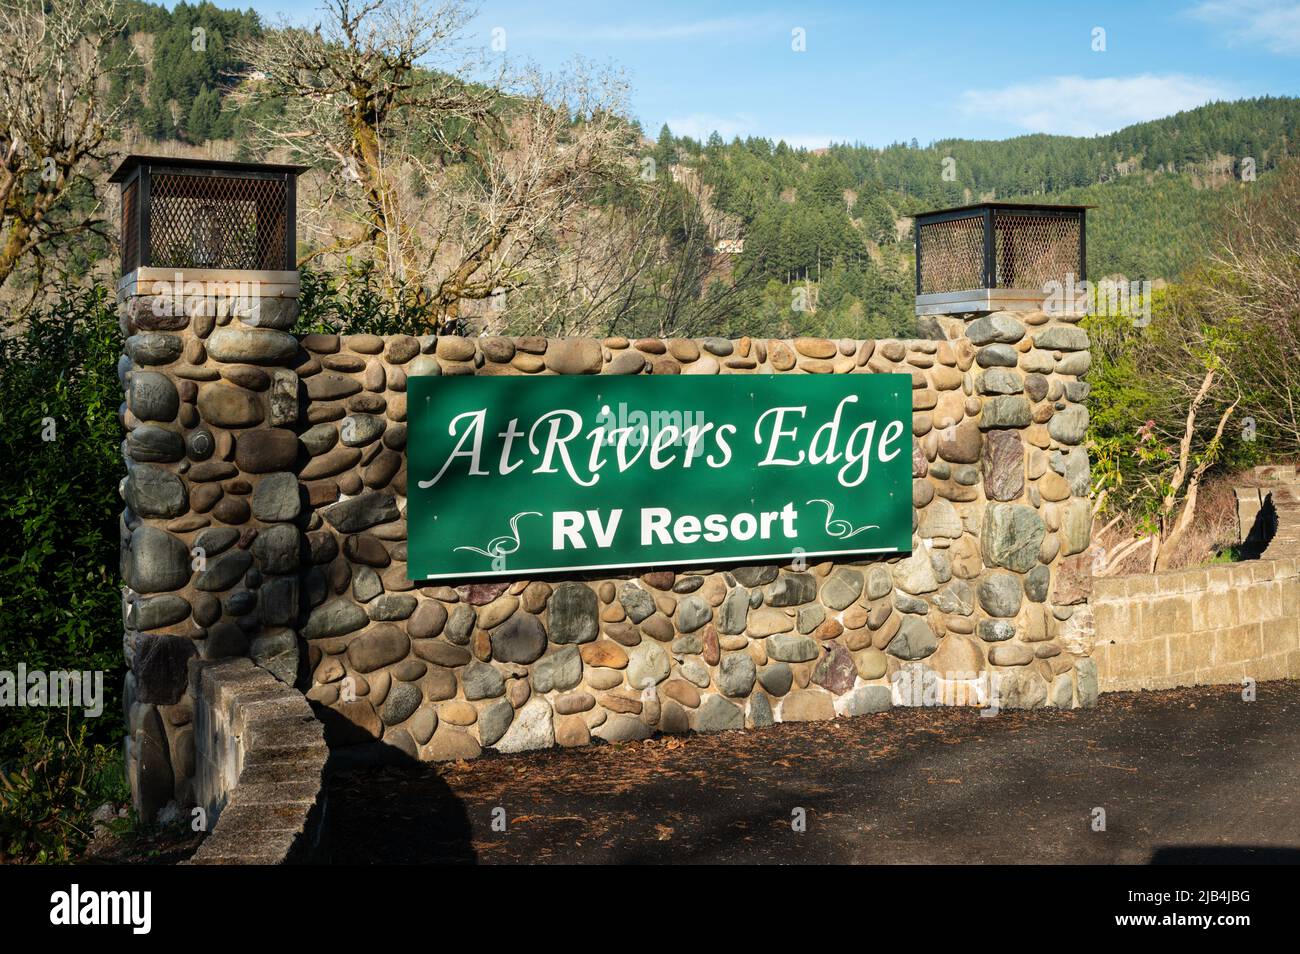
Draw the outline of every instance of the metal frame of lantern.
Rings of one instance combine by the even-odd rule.
[[[1076,283],[1086,278],[1086,210],[1094,206],[987,202],[919,214],[915,217],[916,315],[933,315],[1010,310],[1037,310],[1043,307],[1049,282]]]
[[[268,291],[297,289],[296,250],[296,181],[306,166],[128,155],[108,179],[121,187],[121,275],[118,292],[153,281],[169,281],[180,271],[189,280],[238,280],[260,282]]]

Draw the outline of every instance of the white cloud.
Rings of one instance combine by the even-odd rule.
[[[1283,0],[1206,0],[1186,11],[1190,16],[1224,30],[1229,42],[1261,46],[1273,53],[1287,55],[1300,55],[1300,3]]]
[[[1073,135],[1092,135],[1113,131],[1134,123],[1163,117],[1213,101],[1232,98],[1232,91],[1216,81],[1179,74],[1144,75],[1092,79],[1076,76],[1061,76],[994,89],[964,91],[958,105],[965,116],[987,118],[1007,123],[1029,131]]]
[[[702,141],[706,140],[712,132],[717,131],[726,142],[736,136],[745,137],[753,133],[754,119],[750,114],[738,114],[729,116],[706,113],[693,113],[686,115],[670,118],[665,121],[675,136],[686,136]]]

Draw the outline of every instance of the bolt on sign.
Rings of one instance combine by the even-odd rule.
[[[452,377],[418,376],[408,382],[408,567],[412,579],[499,576],[541,572],[700,564],[905,551],[911,547],[911,378],[905,375],[830,375]]]

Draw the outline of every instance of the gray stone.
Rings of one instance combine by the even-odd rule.
[[[301,535],[296,527],[288,524],[279,524],[262,528],[252,545],[251,549],[258,562],[259,568],[265,573],[285,573],[292,572],[298,568],[301,543]]]
[[[175,432],[154,424],[142,424],[129,433],[127,439],[127,451],[133,460],[140,462],[172,462],[180,460],[185,454],[185,445],[183,437]]]
[[[979,428],[983,430],[1027,427],[1031,422],[1031,409],[1028,400],[1024,396],[1014,395],[1012,396],[998,396],[985,399],[979,419]]]
[[[387,491],[371,491],[323,508],[319,512],[322,518],[333,528],[343,533],[357,533],[376,525],[398,519],[399,513],[394,495]]]
[[[283,683],[292,686],[296,680],[299,662],[299,650],[297,638],[291,629],[277,629],[260,634],[253,638],[250,644],[250,656],[257,665],[268,671]]]
[[[288,626],[296,624],[299,607],[299,580],[296,574],[267,580],[257,591],[257,601],[258,619],[264,626]]]
[[[1014,617],[1019,611],[1022,602],[1023,592],[1020,577],[1008,572],[996,571],[990,573],[981,580],[977,590],[980,604],[990,616],[1006,618]]]
[[[703,599],[696,595],[691,595],[680,602],[678,608],[678,619],[677,628],[684,633],[689,633],[700,628],[712,619],[713,613],[711,606]]]
[[[1015,504],[990,504],[985,510],[981,534],[981,551],[986,565],[1003,567],[1021,573],[1028,572],[1037,562],[1038,551],[1046,532],[1045,524],[1032,507]]]
[[[222,363],[283,364],[296,354],[299,346],[297,340],[293,335],[270,329],[228,327],[214,330],[207,340],[206,345],[209,356]]]
[[[779,567],[767,565],[768,566],[740,566],[732,568],[730,572],[737,582],[741,585],[752,589],[769,583],[776,579]]]
[[[131,662],[136,702],[171,705],[177,703],[184,693],[188,684],[188,663],[198,654],[193,641],[185,636],[141,634],[136,640]]]
[[[1050,690],[1050,697],[1051,705],[1057,708],[1068,709],[1073,708],[1074,690],[1074,675],[1072,671],[1061,674],[1053,683]]]
[[[544,699],[534,696],[518,710],[507,732],[492,746],[499,751],[509,753],[549,747],[554,744],[554,734],[551,707]]]
[[[1044,706],[1047,700],[1047,684],[1031,667],[1001,669],[993,683],[993,688],[999,707],[1011,709],[1032,709]]]
[[[266,522],[291,521],[297,517],[301,508],[299,484],[295,474],[287,472],[267,474],[259,481],[252,494],[252,510],[254,518]]]
[[[793,672],[788,664],[779,661],[770,663],[759,671],[758,676],[759,683],[767,693],[777,697],[784,696],[791,688],[793,681]]]
[[[951,502],[941,497],[932,500],[921,513],[917,528],[918,535],[925,539],[959,539],[963,531],[962,521],[956,509]]]
[[[1030,601],[1040,603],[1046,600],[1050,582],[1050,572],[1047,566],[1040,564],[1032,569],[1026,576],[1024,582],[1025,594]]]
[[[174,384],[165,374],[149,371],[134,371],[131,377],[131,388],[128,402],[131,411],[140,421],[152,421],[169,422],[175,419],[179,406],[179,396]]]
[[[1073,325],[1054,325],[1037,332],[1034,336],[1034,344],[1036,348],[1051,351],[1084,351],[1089,349],[1089,342],[1087,333],[1080,327]]]
[[[268,404],[269,410],[268,423],[275,427],[296,424],[299,414],[298,399],[299,377],[291,370],[282,368],[271,371],[271,384],[268,396]]]
[[[977,381],[977,389],[979,393],[986,395],[1010,395],[1019,394],[1024,390],[1022,377],[1017,370],[1006,368],[991,368],[980,375]]]
[[[1011,639],[1015,634],[1015,625],[1005,620],[986,619],[979,622],[977,629],[979,637],[986,642],[1001,642]]]
[[[894,593],[894,604],[902,613],[918,615],[927,615],[929,610],[929,604],[923,599],[909,595],[900,590]]]
[[[933,653],[938,647],[938,642],[933,632],[924,619],[918,616],[908,616],[903,619],[899,631],[886,647],[886,652],[898,658],[911,661],[925,658]]]
[[[939,582],[935,575],[933,564],[929,558],[928,551],[922,549],[914,552],[894,566],[893,577],[898,588],[906,594],[918,595],[935,591],[939,588]]]
[[[756,668],[753,660],[746,652],[726,653],[721,660],[718,673],[718,687],[726,695],[734,697],[743,697],[751,692],[756,676]]]
[[[381,416],[368,414],[353,414],[344,418],[340,426],[341,442],[347,447],[359,447],[367,445],[378,439],[382,434],[386,425],[385,419]]]
[[[533,687],[538,693],[545,693],[553,690],[566,691],[573,688],[581,681],[583,665],[577,645],[568,645],[542,657],[532,664],[531,679]]]
[[[549,634],[551,641],[560,644],[586,643],[596,639],[599,631],[598,601],[595,592],[589,587],[579,583],[566,582],[556,586],[549,603]]]
[[[774,717],[770,702],[763,693],[755,693],[750,697],[749,708],[749,719],[753,727],[760,728],[774,724]]]
[[[707,688],[711,680],[709,670],[703,663],[696,659],[688,659],[679,664],[678,673],[687,681],[700,688]]]
[[[244,550],[234,550],[220,556],[213,560],[208,560],[206,569],[198,575],[194,582],[195,588],[203,591],[214,592],[226,590],[238,583],[252,564],[252,554]]]
[[[409,718],[419,707],[422,701],[422,694],[420,689],[417,685],[409,683],[397,683],[390,690],[381,710],[381,718],[386,725],[397,725]]]
[[[368,609],[368,614],[371,619],[378,621],[398,621],[408,619],[415,611],[417,604],[417,599],[413,595],[402,593],[388,593],[378,597]]]
[[[499,697],[505,694],[504,677],[494,666],[477,661],[472,661],[459,673],[466,700],[474,700]]]
[[[770,658],[786,662],[807,662],[816,659],[820,654],[817,642],[808,636],[789,634],[770,635],[766,640],[767,652]]]
[[[300,436],[300,440],[311,456],[318,456],[325,453],[334,447],[338,442],[339,435],[337,425],[332,422],[324,422],[311,427]]]
[[[834,610],[843,610],[855,602],[862,593],[864,582],[863,573],[849,568],[839,568],[831,574],[822,587],[822,603]]]
[[[189,501],[184,482],[168,470],[149,464],[137,464],[131,468],[125,483],[124,496],[127,504],[131,511],[141,517],[157,517],[168,518],[180,516],[189,510]]]
[[[729,591],[719,609],[717,625],[717,631],[724,635],[738,635],[744,633],[749,610],[749,595],[747,591],[738,587]]]
[[[457,604],[452,610],[444,631],[447,639],[456,645],[464,645],[468,643],[476,621],[476,614],[472,607],[464,604]]]
[[[643,721],[631,715],[620,713],[610,714],[604,722],[592,730],[591,734],[596,737],[608,742],[640,741],[650,737],[651,731],[650,727]]]
[[[514,710],[507,699],[499,699],[487,705],[479,712],[478,725],[480,740],[483,746],[493,746],[501,739],[508,730],[514,717]]]
[[[694,727],[697,732],[712,732],[744,728],[744,711],[718,694],[708,694],[694,714]]]
[[[629,685],[636,689],[643,689],[661,682],[669,676],[671,662],[668,654],[656,643],[644,641],[628,651],[629,662],[626,671],[626,679]]]
[[[698,654],[704,652],[704,644],[702,636],[697,631],[677,637],[672,643],[671,650],[675,656]]]
[[[190,615],[191,609],[189,602],[180,596],[164,595],[135,601],[130,606],[126,622],[130,628],[143,631],[171,625],[183,621]]]
[[[933,597],[933,601],[936,608],[945,613],[954,615],[967,616],[973,612],[974,604],[974,598],[970,585],[962,580],[956,580],[937,592]]]
[[[816,597],[816,579],[809,573],[785,573],[769,586],[765,594],[765,601],[768,606],[777,607],[795,606],[810,602]]]
[[[799,609],[797,617],[797,629],[802,634],[810,634],[822,624],[826,617],[825,608],[819,604],[810,604]]]
[[[361,603],[368,603],[380,595],[383,591],[383,586],[380,576],[374,568],[367,566],[361,566],[356,569],[353,575],[352,585],[354,598]]]
[[[893,586],[888,567],[878,564],[871,567],[867,574],[866,589],[868,599],[874,600],[882,598],[889,594]]]
[[[337,599],[316,607],[311,613],[302,631],[303,638],[312,639],[343,635],[361,628],[369,622],[368,616],[362,608],[349,600]]]
[[[981,346],[993,343],[1015,344],[1022,339],[1025,333],[1025,326],[1012,315],[1004,312],[994,312],[969,323],[966,327],[966,336],[974,345]]]
[[[980,367],[984,368],[993,367],[1001,367],[1014,368],[1018,364],[1019,354],[1015,348],[1009,345],[995,343],[980,348],[976,354],[976,360]]]
[[[194,547],[200,550],[206,558],[210,558],[223,552],[236,542],[239,538],[240,534],[236,528],[230,527],[208,528],[200,532],[194,540]]]
[[[125,351],[135,363],[141,365],[166,365],[177,359],[182,354],[183,342],[178,336],[158,333],[145,333],[130,336],[125,343]]]
[[[619,599],[630,619],[635,623],[639,623],[653,614],[656,610],[655,602],[651,594],[637,586],[627,583],[622,586],[619,591]]]
[[[1075,404],[1055,413],[1048,422],[1048,430],[1051,437],[1063,444],[1080,444],[1085,438],[1089,421],[1088,409],[1083,405]]]
[[[849,716],[858,716],[874,713],[888,711],[892,705],[892,693],[890,687],[879,685],[861,686],[849,693],[844,704],[844,713]]]
[[[173,799],[175,783],[174,775],[167,749],[166,734],[156,706],[143,706],[143,712],[131,740],[131,750],[134,755],[134,770],[129,775],[133,799],[142,820],[147,824],[152,824],[161,809]]]
[[[1096,705],[1098,691],[1098,679],[1095,661],[1090,658],[1079,658],[1075,664],[1075,669],[1078,703],[1080,707],[1090,708]]]
[[[491,656],[498,661],[528,664],[538,659],[546,649],[547,635],[541,621],[533,614],[518,612],[490,632]]]

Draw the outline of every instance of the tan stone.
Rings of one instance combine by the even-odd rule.
[[[751,638],[761,638],[780,633],[793,631],[795,624],[795,620],[780,609],[771,607],[761,607],[748,613],[747,632]]]
[[[474,706],[467,702],[459,701],[453,701],[440,704],[437,709],[440,722],[448,723],[452,725],[463,726],[472,725],[477,719],[477,711]]]
[[[584,663],[588,666],[602,667],[616,669],[625,668],[628,662],[628,656],[622,646],[612,640],[606,639],[600,639],[593,642],[582,644],[580,648],[580,654]]]

